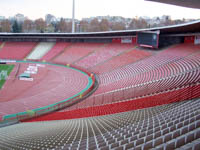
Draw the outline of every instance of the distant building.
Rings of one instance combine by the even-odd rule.
[[[171,20],[171,16],[165,15],[164,14],[161,18],[161,21],[166,22],[164,21]]]
[[[72,19],[70,18],[64,18],[64,21],[67,22],[72,22]]]
[[[14,17],[14,19],[18,22],[25,22],[23,21],[27,18],[22,14],[16,14]]]
[[[109,16],[98,16],[96,17],[84,18],[81,20],[86,21],[89,23],[94,19],[98,19],[99,23],[100,22],[104,19],[108,20],[110,22],[127,22],[127,24],[131,22],[132,19],[130,18],[126,18],[119,16],[111,16],[107,15]]]
[[[0,16],[0,21],[5,20],[5,17],[4,16]]]
[[[57,22],[57,18],[54,16],[50,14],[48,14],[45,16],[45,20],[47,24],[51,24],[53,22]]]
[[[146,20],[148,24],[152,26],[153,25],[159,25],[161,23],[161,19],[158,17],[153,17],[152,19],[150,18]]]

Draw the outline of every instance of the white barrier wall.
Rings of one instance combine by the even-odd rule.
[[[39,43],[29,55],[27,58],[28,59],[39,59],[43,57],[50,49],[51,51],[51,49],[55,43],[53,42],[43,42]]]

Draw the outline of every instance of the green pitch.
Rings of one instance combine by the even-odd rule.
[[[0,65],[0,74],[3,72],[7,72],[7,76],[9,76],[9,75],[13,69],[14,67],[14,65]],[[3,75],[1,75],[0,80],[0,89],[1,89],[6,80],[5,81],[5,76]]]

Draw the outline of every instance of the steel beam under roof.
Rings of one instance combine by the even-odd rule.
[[[151,1],[158,2],[162,3],[175,5],[180,6],[192,8],[195,8],[200,9],[200,0],[145,0],[147,1]]]

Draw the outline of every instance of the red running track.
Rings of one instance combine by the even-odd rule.
[[[32,75],[34,82],[28,81],[21,81],[15,78],[16,74],[16,68],[12,71],[11,75],[5,84],[3,89],[0,92],[0,120],[5,115],[12,114],[29,110],[46,106],[64,100],[73,96],[85,89],[88,84],[88,75],[84,75],[84,74],[76,70],[70,68],[50,65],[45,64],[44,67],[39,67],[37,75]],[[20,63],[19,71],[18,75],[26,70],[29,65],[35,65],[37,64]]]

